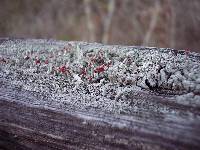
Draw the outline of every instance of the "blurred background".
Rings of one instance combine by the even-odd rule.
[[[0,0],[0,37],[13,37],[36,38],[52,38],[60,40],[77,40],[93,42],[99,42],[107,44],[139,45],[158,47],[169,47],[179,49],[185,49],[200,52],[200,0],[121,0]]]

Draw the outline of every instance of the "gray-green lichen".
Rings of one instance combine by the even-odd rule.
[[[177,94],[177,102],[183,104],[200,105],[200,61],[189,56],[199,55],[197,54],[189,54],[176,52],[175,50],[151,48],[147,48],[115,46],[106,46],[99,44],[90,44],[82,42],[72,42],[36,40],[22,40],[16,41],[8,40],[0,45],[0,57],[1,61],[0,74],[0,78],[5,79],[14,85],[19,86],[26,90],[41,93],[53,101],[59,101],[65,104],[75,106],[80,109],[86,109],[91,108],[118,113],[128,111],[134,107],[130,107],[130,93],[139,91],[145,89],[160,92],[164,92],[169,91],[173,94]]]

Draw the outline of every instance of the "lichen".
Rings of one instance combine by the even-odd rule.
[[[80,109],[85,109],[92,108],[119,113],[130,110],[130,93],[139,90],[144,89],[162,92],[168,90],[174,94],[178,93],[187,95],[177,95],[176,98],[178,103],[187,104],[200,104],[200,62],[189,57],[184,54],[174,54],[173,50],[152,48],[118,47],[97,45],[91,46],[86,43],[66,42],[59,42],[48,44],[39,40],[30,40],[14,42],[8,40],[0,45],[0,77],[5,79],[15,86],[22,86],[23,89],[40,93],[44,95],[48,95],[49,99],[62,102],[62,103],[74,106]],[[187,99],[188,97],[187,93],[192,93],[193,97],[189,94],[189,102]],[[140,87],[139,89],[135,87]]]

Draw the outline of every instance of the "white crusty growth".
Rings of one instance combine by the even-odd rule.
[[[97,44],[77,43],[74,42],[68,43],[60,41],[55,44],[46,45],[43,40],[28,40],[16,42],[8,41],[0,45],[0,57],[1,61],[0,72],[1,78],[5,78],[13,84],[22,86],[26,90],[39,92],[48,95],[49,99],[55,100],[75,106],[81,109],[92,108],[115,112],[122,112],[129,109],[130,102],[128,99],[130,93],[141,88],[161,92],[169,91],[173,94],[187,94],[177,96],[177,102],[184,104],[189,103],[193,105],[199,105],[200,85],[200,63],[198,59],[190,58],[188,54],[166,49],[148,48],[129,47],[109,46],[105,46]],[[199,55],[194,53],[193,55]]]

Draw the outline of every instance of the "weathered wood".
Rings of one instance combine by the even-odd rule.
[[[139,115],[133,116],[114,115],[110,114],[75,111],[74,112],[70,111],[66,112],[52,110],[47,108],[35,107],[33,105],[16,102],[13,95],[8,92],[5,93],[1,93],[0,110],[0,129],[2,133],[1,141],[8,141],[2,144],[3,147],[10,146],[9,142],[15,141],[16,145],[20,145],[28,148],[39,149],[54,149],[58,148],[63,149],[69,148],[76,149],[84,148],[93,149],[127,149],[138,148],[144,149],[148,148],[155,149],[172,149],[177,148],[186,149],[199,149],[199,122],[186,120],[180,121],[180,116],[173,116],[178,117],[173,120],[165,121],[162,114],[158,114],[155,116],[150,117],[151,114],[145,114],[145,112],[137,112],[149,118],[140,118]],[[163,99],[156,98],[159,101],[163,101]],[[183,111],[190,110],[185,108]],[[170,107],[176,107],[174,104]],[[6,133],[9,137],[5,137]]]
[[[140,109],[129,114],[115,114],[92,110],[85,111],[65,106],[64,107],[52,104],[46,105],[34,103],[36,101],[41,98],[32,93],[9,85],[5,80],[0,80],[0,149],[82,149],[200,149],[200,108],[195,106],[179,104],[171,99],[165,94],[159,94],[155,92],[140,91],[137,93],[133,93],[132,97],[133,101],[139,99],[143,101],[140,105]],[[158,111],[162,109],[163,111]]]

